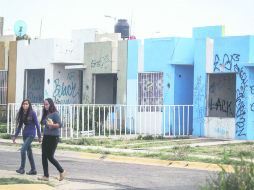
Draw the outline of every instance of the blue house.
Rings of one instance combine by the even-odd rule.
[[[254,63],[254,57],[253,53],[254,43],[254,36],[240,36],[224,37],[223,34],[224,29],[220,26],[212,27],[197,28],[193,30],[195,40],[194,47],[195,51],[194,56],[194,76],[193,117],[193,136],[203,136],[219,138],[244,139],[254,139]]]
[[[141,130],[151,134],[166,135],[186,135],[192,133],[192,106],[162,106],[165,105],[193,105],[193,82],[194,46],[194,40],[191,38],[158,38],[154,39],[145,39],[143,43],[139,40],[129,41],[128,46],[128,58],[127,81],[127,105],[140,105],[138,112],[135,116],[130,110],[127,114],[128,118],[132,118],[133,124],[137,122],[137,131]]]

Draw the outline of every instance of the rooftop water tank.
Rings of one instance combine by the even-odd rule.
[[[129,37],[129,25],[127,21],[127,19],[118,19],[118,21],[115,26],[115,33],[121,33],[121,38],[122,38],[124,39]]]

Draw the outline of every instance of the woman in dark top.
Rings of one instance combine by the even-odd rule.
[[[59,143],[60,129],[62,124],[61,123],[60,117],[52,99],[48,98],[44,100],[43,114],[42,115],[41,124],[46,127],[44,127],[44,131],[42,143],[42,163],[43,167],[44,175],[38,179],[46,181],[50,180],[49,179],[48,164],[48,160],[56,167],[60,174],[59,181],[63,180],[65,176],[65,171],[61,166],[58,161],[54,158],[54,154],[57,147],[58,141]]]
[[[23,135],[23,140],[24,142],[21,148],[21,163],[20,168],[15,172],[22,174],[26,173],[25,172],[26,154],[27,151],[27,155],[31,166],[31,170],[26,174],[31,175],[36,175],[37,173],[35,166],[33,155],[32,151],[31,144],[35,137],[36,131],[37,128],[37,133],[39,142],[41,142],[41,137],[40,126],[39,126],[36,113],[33,111],[31,103],[28,99],[24,99],[26,100],[23,100],[21,106],[19,110],[16,118],[17,128],[15,134],[13,138],[13,143],[17,143],[15,141],[23,126],[24,124]]]

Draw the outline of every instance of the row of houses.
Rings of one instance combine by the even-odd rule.
[[[191,38],[174,37],[162,38],[153,38],[141,40],[121,40],[120,34],[100,34],[96,29],[73,31],[71,40],[49,39],[24,40],[16,41],[10,36],[0,36],[0,104],[20,102],[25,98],[29,98],[34,103],[42,103],[45,98],[52,97],[57,104],[102,104],[135,105],[193,105],[193,109],[189,110],[191,135],[221,138],[242,139],[254,139],[254,36],[224,36],[224,26],[210,26],[193,28],[193,34]],[[165,122],[165,114],[169,119],[171,115],[160,109],[154,108],[150,117],[160,118]],[[180,110],[183,115],[188,110]]]

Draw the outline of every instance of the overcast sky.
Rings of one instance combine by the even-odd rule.
[[[13,30],[15,22],[20,19],[25,21],[27,25],[27,34],[33,37],[39,36],[41,21],[42,19],[42,38],[70,38],[71,34],[71,30],[75,29],[90,28],[98,28],[106,32],[113,32],[114,28],[114,19],[103,16],[108,15],[118,18],[126,18],[131,28],[132,34],[139,38],[146,38],[156,36],[182,36],[190,37],[192,32],[192,27],[216,25],[225,25],[225,31],[226,35],[254,35],[254,0],[22,0],[0,0],[0,16],[4,16],[4,34],[14,34]]]

